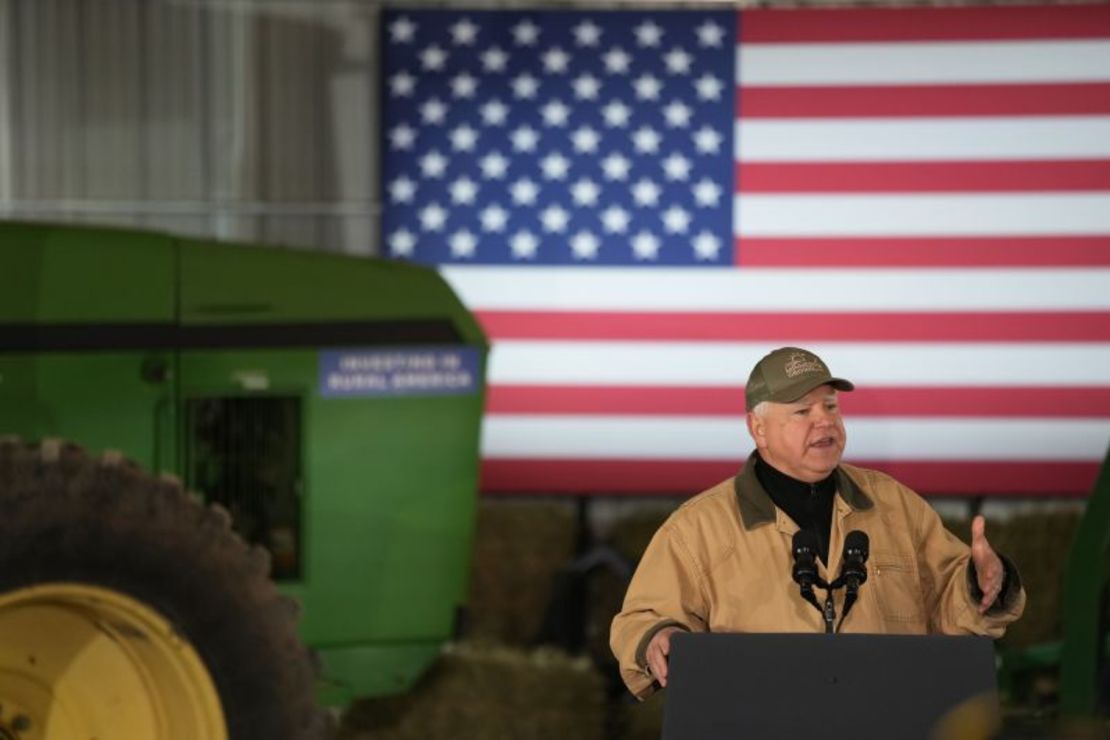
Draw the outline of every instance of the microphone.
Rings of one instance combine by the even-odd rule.
[[[869,538],[867,534],[858,530],[853,530],[846,535],[843,552],[842,563],[842,578],[849,592],[856,591],[867,579],[867,570],[865,565],[869,556]]]
[[[838,633],[851,608],[857,599],[859,587],[867,580],[867,570],[865,565],[869,555],[869,539],[867,534],[858,530],[853,530],[846,535],[844,545],[842,558],[841,575],[836,582],[846,585],[846,592],[843,610],[837,628]]]
[[[816,565],[816,554],[818,545],[816,536],[812,532],[805,530],[799,530],[793,535],[792,544],[792,552],[794,559],[792,574],[793,580],[800,586],[800,595],[820,612],[825,613],[816,598],[813,589],[816,584],[827,589],[827,584],[819,577]]]
[[[807,589],[811,590],[819,580],[816,564],[816,553],[818,545],[816,536],[809,530],[799,530],[793,535],[792,544],[792,551],[794,559],[794,564],[792,574],[793,580],[798,583],[804,593]]]

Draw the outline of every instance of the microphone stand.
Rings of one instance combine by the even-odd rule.
[[[838,580],[831,584],[816,576],[812,584],[808,583],[801,584],[800,589],[803,598],[822,614],[826,634],[832,634],[840,629],[838,625],[834,630],[836,620],[836,612],[833,597],[833,591],[843,585]],[[824,589],[826,594],[823,606],[818,602],[813,590],[814,586]],[[848,605],[846,600],[845,614]],[[842,616],[841,625],[843,620]]]

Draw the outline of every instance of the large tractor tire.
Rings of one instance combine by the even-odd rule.
[[[268,577],[269,559],[265,549],[248,547],[232,530],[224,510],[205,506],[173,480],[152,477],[117,454],[92,459],[77,446],[56,441],[34,445],[0,439],[0,739],[85,740],[268,740],[317,738],[326,733],[325,717],[315,705],[313,665],[295,630],[295,604],[280,594]]]

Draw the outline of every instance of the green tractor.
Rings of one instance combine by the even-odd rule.
[[[454,634],[467,588],[475,506],[487,343],[476,321],[435,271],[407,264],[313,252],[225,244],[146,232],[0,223],[0,738],[177,740],[310,738],[325,735],[329,715],[319,707],[407,690]]]

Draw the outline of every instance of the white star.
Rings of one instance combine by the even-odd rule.
[[[685,127],[689,125],[693,110],[679,100],[674,100],[663,109],[664,116],[669,127]]]
[[[430,71],[439,71],[443,69],[448,56],[447,52],[438,46],[433,44],[422,51],[420,55],[422,65],[425,70]]]
[[[709,154],[718,152],[722,139],[721,134],[707,126],[703,126],[692,135],[698,153]]]
[[[545,231],[556,233],[561,233],[565,231],[570,215],[565,209],[558,205],[553,205],[544,209],[539,215]]]
[[[437,203],[433,202],[419,212],[419,217],[422,228],[426,231],[431,231],[436,232],[441,231],[446,221],[448,213],[444,208]]]
[[[725,29],[718,25],[708,20],[696,29],[700,45],[704,47],[720,47],[725,34]]]
[[[683,209],[677,206],[672,206],[662,213],[662,219],[664,223],[665,229],[668,233],[683,233],[688,229],[690,220],[690,214]]]
[[[419,163],[423,176],[427,178],[438,178],[443,176],[448,164],[448,159],[436,150],[430,151],[420,159]]]
[[[523,20],[511,29],[516,44],[523,46],[530,46],[535,43],[538,37],[540,29],[535,24],[528,20]]]
[[[668,71],[672,74],[688,74],[692,60],[692,56],[682,49],[676,47],[664,55],[664,61]]]
[[[631,109],[621,101],[614,99],[602,108],[603,117],[607,126],[612,127],[623,127],[627,125],[631,113]]]
[[[709,261],[718,259],[721,246],[719,238],[707,231],[703,230],[697,234],[695,238],[691,242],[697,259]]]
[[[509,212],[498,204],[495,203],[487,207],[480,212],[480,218],[483,230],[491,232],[503,232],[509,217]]]
[[[552,74],[557,74],[566,73],[570,59],[569,55],[559,47],[554,47],[546,51],[542,56],[542,62],[547,73]]]
[[[416,236],[405,228],[392,233],[388,239],[389,244],[392,254],[396,256],[411,256],[414,250],[416,243]]]
[[[633,197],[637,206],[645,207],[657,205],[661,190],[657,184],[650,180],[642,178],[633,185],[632,190]]]
[[[531,205],[535,203],[539,190],[538,185],[533,181],[527,178],[523,178],[514,182],[510,187],[511,196],[514,202],[519,205]]]
[[[630,219],[630,214],[623,209],[617,206],[611,206],[601,213],[602,223],[605,231],[609,233],[623,233],[627,231]]]
[[[478,139],[478,131],[468,125],[464,124],[451,131],[449,136],[451,140],[452,146],[456,151],[472,151]]]
[[[407,177],[403,176],[396,179],[390,183],[389,188],[391,198],[394,202],[403,203],[410,203],[417,189],[417,183]]]
[[[566,125],[570,112],[570,108],[560,100],[554,99],[544,105],[541,109],[541,114],[544,120],[544,125],[551,127],[561,127]]]
[[[642,126],[634,132],[632,136],[634,147],[638,152],[647,154],[656,153],[660,143],[661,137],[653,128]]]
[[[601,28],[589,20],[587,20],[574,27],[573,31],[578,45],[591,47],[597,45],[602,32]]]
[[[464,258],[473,257],[477,246],[477,237],[468,230],[464,229],[453,233],[449,238],[449,246],[453,257],[460,258]]]
[[[421,105],[421,116],[425,124],[439,125],[444,122],[447,112],[447,107],[442,101],[437,98],[432,98]]]
[[[630,55],[622,49],[618,47],[614,47],[604,54],[602,58],[608,74],[627,74],[631,60]]]
[[[529,126],[525,125],[514,130],[510,136],[514,149],[523,152],[530,152],[534,150],[539,139],[539,134]]]
[[[627,158],[617,153],[612,153],[601,161],[603,172],[606,178],[612,180],[622,180],[627,179],[631,163]]]
[[[596,259],[600,245],[600,241],[597,236],[590,232],[586,231],[578,231],[571,239],[570,245],[575,259]]]
[[[694,82],[699,99],[704,100],[719,100],[723,89],[723,82],[719,79],[705,73]]]
[[[410,97],[414,90],[417,79],[406,71],[401,71],[390,77],[389,82],[391,90],[391,94],[395,97]]]
[[[416,137],[416,130],[406,124],[400,124],[392,129],[389,133],[391,148],[399,150],[406,150],[411,149]]]
[[[539,242],[538,238],[529,231],[524,230],[516,233],[510,238],[510,247],[514,258],[527,259],[535,258]]]
[[[508,61],[508,54],[498,47],[492,47],[480,55],[485,72],[503,72],[506,68]]]
[[[570,190],[573,199],[576,205],[583,206],[595,206],[600,192],[600,187],[592,181],[584,178],[577,181],[573,184]]]
[[[642,23],[634,29],[638,45],[645,47],[655,47],[659,45],[663,33],[663,29],[652,21],[649,20]]]
[[[523,99],[530,99],[535,97],[539,87],[539,80],[528,73],[524,73],[514,78],[511,83],[515,97]]]
[[[581,153],[591,153],[596,151],[600,140],[600,136],[597,131],[590,127],[586,126],[577,128],[572,134],[571,138],[575,151]]]
[[[677,153],[673,153],[663,160],[662,165],[667,179],[672,180],[684,180],[688,178],[691,166],[690,160]]]
[[[718,205],[721,195],[721,187],[709,179],[703,178],[696,183],[692,188],[696,204],[700,207],[713,207]]]
[[[463,205],[468,205],[473,204],[479,189],[478,183],[466,176],[464,176],[451,183],[449,188],[451,197],[453,203]]]
[[[453,41],[456,45],[472,45],[480,28],[467,18],[463,18],[451,26],[450,30]]]
[[[417,27],[407,16],[400,17],[390,25],[390,29],[391,40],[395,43],[407,43],[412,41]]]
[[[482,118],[486,125],[495,126],[504,124],[509,111],[508,106],[497,99],[493,99],[482,105],[480,111]]]
[[[450,84],[453,96],[459,98],[472,98],[476,91],[478,83],[477,79],[468,73],[464,72],[451,79]]]
[[[558,152],[553,152],[543,158],[540,162],[541,169],[545,178],[556,180],[561,180],[565,178],[570,166],[570,160]]]
[[[509,160],[497,151],[493,151],[481,158],[479,162],[479,166],[482,171],[482,176],[487,179],[500,179],[504,177],[509,164]]]
[[[582,74],[573,81],[572,85],[574,89],[575,96],[580,99],[596,100],[601,87],[601,82],[595,77],[589,74]]]
[[[641,230],[630,240],[634,255],[637,259],[644,260],[656,260],[661,245],[659,239],[653,234],[645,230]]]
[[[655,77],[648,74],[643,74],[633,82],[637,98],[644,100],[657,100],[662,86],[660,81]]]

